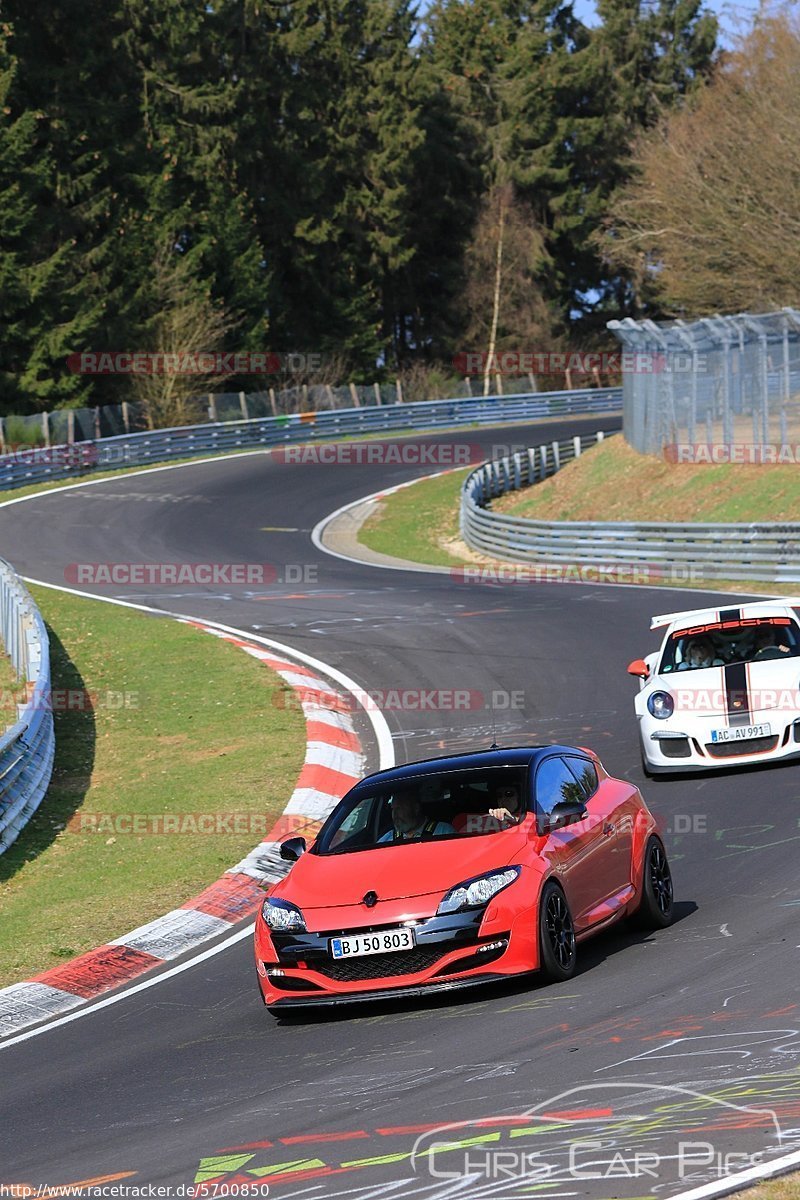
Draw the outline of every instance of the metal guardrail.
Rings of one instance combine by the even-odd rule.
[[[11,489],[45,481],[81,477],[95,471],[219,453],[262,446],[271,447],[371,433],[423,430],[585,414],[614,414],[622,412],[622,388],[592,389],[434,401],[294,414],[243,421],[199,425],[112,437],[92,442],[20,451],[0,457],[0,489]]]
[[[55,747],[51,698],[49,643],[44,622],[32,599],[9,563],[0,558],[0,637],[19,678],[25,685],[24,700],[17,705],[17,720],[0,737],[0,854],[10,846],[43,799],[51,778]]]
[[[462,537],[470,549],[507,561],[543,565],[583,565],[601,568],[628,567],[649,569],[652,577],[713,580],[718,579],[776,583],[800,581],[800,525],[768,522],[732,524],[651,522],[544,521],[491,512],[491,500],[549,477],[604,437],[600,434],[551,443],[483,464],[468,475],[461,492],[460,520]]]

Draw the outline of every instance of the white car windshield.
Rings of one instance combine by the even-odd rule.
[[[688,629],[673,631],[666,643],[659,668],[659,674],[726,666],[733,664],[785,660],[800,655],[800,628],[794,619],[787,617],[766,618],[708,623]]]

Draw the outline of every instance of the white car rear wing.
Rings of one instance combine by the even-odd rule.
[[[722,604],[715,608],[707,608],[700,610],[688,610],[658,615],[651,618],[650,630],[665,626],[682,619],[698,619],[705,618],[711,621],[719,611],[735,608],[741,610],[747,610],[747,615],[755,608],[757,616],[758,610],[764,608],[800,608],[800,597],[781,597],[762,601],[739,603],[733,601],[729,604]]]

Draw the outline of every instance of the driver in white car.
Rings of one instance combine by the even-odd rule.
[[[760,625],[755,632],[753,658],[776,658],[790,653],[790,649],[783,641],[779,641],[774,627],[770,625]]]

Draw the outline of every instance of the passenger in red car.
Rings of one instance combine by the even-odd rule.
[[[485,833],[496,832],[518,823],[523,814],[518,786],[510,784],[497,785],[492,789],[491,798],[492,806],[487,814],[477,813],[466,814],[456,820],[457,832],[470,833]]]

